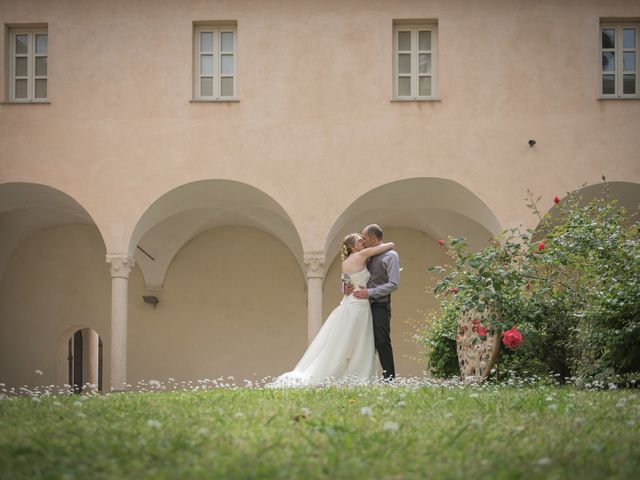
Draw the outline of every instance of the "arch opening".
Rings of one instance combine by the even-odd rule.
[[[220,227],[236,226],[257,228],[275,237],[286,245],[301,267],[303,259],[303,250],[299,235],[290,217],[274,199],[259,189],[243,183],[227,180],[202,180],[180,186],[166,193],[149,206],[138,222],[131,236],[128,254],[134,257],[144,276],[147,289],[152,290],[162,289],[168,269],[174,257],[185,244],[198,235],[208,230]]]
[[[68,383],[74,393],[79,393],[95,391],[103,391],[103,341],[99,334],[94,330],[90,328],[82,328],[76,330],[68,337],[67,344],[67,352],[68,350],[67,363]]]
[[[404,227],[423,232],[435,238],[441,238],[465,236],[473,249],[482,247],[492,235],[498,233],[501,227],[497,217],[479,197],[462,185],[448,179],[422,177],[396,181],[382,185],[364,194],[349,205],[332,226],[325,243],[325,256],[329,262],[337,255],[341,239],[350,232],[360,232],[364,226],[373,223],[389,228]]]
[[[567,193],[564,197],[560,198],[561,203],[564,198],[579,198],[579,205],[585,205],[597,198],[603,199],[607,196],[612,199],[616,199],[618,207],[622,207],[631,215],[637,214],[640,210],[640,183],[615,181],[613,182],[601,183],[589,185],[583,187]],[[560,210],[560,204],[556,205],[552,204],[548,210],[552,223],[559,214]]]
[[[77,201],[67,194],[50,186],[32,183],[17,182],[0,184],[0,241],[0,278],[2,277],[8,261],[18,246],[28,237],[40,231],[57,226],[75,224],[95,225],[94,221],[87,211]]]
[[[378,223],[384,231],[384,241],[395,241],[401,264],[400,287],[392,296],[391,334],[396,372],[400,377],[425,376],[424,347],[415,341],[417,328],[426,321],[425,316],[439,308],[438,300],[430,293],[435,285],[435,280],[426,272],[429,266],[447,264],[449,260],[436,240],[450,237],[466,237],[471,249],[478,250],[483,248],[492,236],[501,230],[500,223],[488,206],[476,195],[465,187],[450,180],[435,178],[412,178],[382,185],[362,195],[347,207],[333,225],[326,239],[325,250],[327,269],[324,290],[324,318],[340,300],[340,260],[338,253],[343,236],[351,232],[360,232],[367,224]]]

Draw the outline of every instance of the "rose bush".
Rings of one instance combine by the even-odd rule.
[[[501,350],[500,364],[523,374],[557,374],[561,379],[573,376],[602,378],[617,374],[640,372],[640,224],[611,198],[605,181],[603,196],[587,203],[574,193],[561,200],[556,196],[552,201],[555,207],[544,216],[540,214],[536,200],[529,194],[529,206],[540,220],[536,230],[509,229],[490,241],[488,247],[471,254],[463,238],[453,238],[441,245],[453,261],[451,265],[429,268],[440,274],[434,291],[442,300],[442,318],[438,317],[439,336],[433,336],[434,330],[426,328],[422,336],[431,368],[436,375],[445,375],[438,357],[444,355],[449,359],[455,354],[450,339],[455,337],[455,327],[452,322],[463,310],[472,309],[490,314],[479,332],[492,335],[497,331],[501,333],[505,348]]]

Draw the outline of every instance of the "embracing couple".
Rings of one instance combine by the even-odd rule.
[[[383,243],[383,230],[374,224],[364,228],[361,234],[353,233],[346,236],[341,247],[342,265],[343,299],[329,316],[293,371],[283,374],[266,386],[273,388],[316,385],[331,379],[358,382],[369,382],[376,377],[375,354],[377,350],[384,378],[390,380],[396,377],[390,335],[390,321],[391,317],[390,296],[399,286],[399,256],[394,250],[395,243]]]

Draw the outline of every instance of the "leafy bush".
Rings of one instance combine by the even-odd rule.
[[[522,231],[518,228],[506,230],[479,253],[470,253],[463,237],[439,242],[454,261],[451,266],[430,268],[443,275],[433,291],[442,298],[442,315],[423,336],[432,371],[439,376],[451,373],[450,358],[455,355],[455,343],[451,344],[449,334],[461,311],[471,309],[490,314],[487,321],[489,334],[516,326],[524,333],[525,341],[517,351],[502,351],[501,362],[510,368],[526,373],[556,373],[562,378],[573,376],[604,378],[614,375],[640,371],[640,225],[612,200],[605,182],[605,196],[586,203],[575,193],[561,201],[556,197],[557,208],[541,217],[536,201],[529,193],[529,207],[539,216],[540,224],[536,230]]]
[[[428,320],[419,333],[418,340],[426,346],[428,364],[433,374],[439,377],[447,377],[456,376],[460,374],[456,350],[456,344],[457,322],[459,313],[459,309],[454,301],[443,304],[443,312],[440,314],[432,312],[428,315]]]

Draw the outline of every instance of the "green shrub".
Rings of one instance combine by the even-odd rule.
[[[451,372],[451,357],[455,355],[455,342],[450,342],[450,331],[455,335],[455,322],[463,309],[489,310],[490,316],[485,322],[490,334],[516,326],[524,335],[524,341],[517,351],[509,351],[502,347],[501,360],[506,366],[522,373],[555,373],[562,379],[572,376],[603,378],[640,371],[640,224],[628,215],[610,196],[605,182],[605,196],[585,204],[577,194],[569,195],[552,211],[542,217],[531,193],[529,206],[541,221],[537,230],[508,229],[479,252],[471,253],[463,238],[453,238],[442,245],[454,262],[450,266],[430,268],[442,275],[433,292],[442,299],[442,315],[431,319],[433,326],[425,330],[423,337],[431,367],[438,376]]]
[[[433,312],[428,315],[427,321],[424,327],[420,332],[419,337],[420,342],[425,346],[427,358],[428,366],[433,375],[439,377],[447,377],[456,376],[460,374],[456,350],[456,343],[457,323],[459,311],[453,302],[449,302],[443,305],[443,311],[440,315]]]

